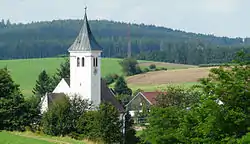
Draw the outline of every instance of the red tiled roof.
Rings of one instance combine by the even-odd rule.
[[[149,101],[153,104],[157,103],[156,102],[156,97],[162,92],[141,92],[144,96],[145,97],[146,97],[148,101]]]

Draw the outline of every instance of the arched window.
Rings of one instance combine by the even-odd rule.
[[[84,67],[84,57],[82,57],[82,67]]]
[[[95,65],[96,61],[95,63],[96,59],[94,57],[93,59],[93,67],[95,67]]]
[[[77,57],[77,67],[81,66],[80,65],[80,59],[81,58]]]
[[[98,60],[96,56],[95,60],[96,58],[96,62],[95,66],[97,67],[98,63]]]
[[[98,60],[96,56],[94,59],[93,57],[93,66],[96,67],[97,67],[98,63]]]

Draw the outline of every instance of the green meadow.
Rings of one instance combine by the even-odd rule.
[[[38,58],[36,59],[26,59],[4,60],[0,60],[0,68],[6,67],[8,68],[13,79],[17,84],[19,84],[23,94],[26,96],[28,96],[32,95],[32,90],[35,84],[39,74],[42,70],[46,70],[50,75],[53,75],[59,67],[62,62],[64,62],[64,58]],[[103,57],[101,66],[102,76],[105,76],[112,73],[118,74],[122,74],[121,66],[118,64],[121,59],[111,58],[104,58]],[[139,85],[141,86],[133,85],[129,85],[133,90],[140,89],[138,88],[145,90],[154,90],[160,87],[163,88],[167,86],[168,85],[159,85],[155,86],[149,85]],[[183,69],[188,68],[188,66],[178,65],[164,65],[162,66],[162,63],[158,66],[156,61],[156,66],[160,68],[160,67],[164,67],[170,69]],[[142,68],[146,67],[142,64],[144,63],[146,62],[150,63],[154,63],[155,62],[144,61],[139,60],[141,61],[138,62],[143,65],[142,66]],[[189,85],[191,84],[186,84]]]
[[[30,95],[32,94],[32,90],[35,84],[39,74],[42,70],[46,70],[50,75],[53,75],[59,67],[62,62],[64,62],[64,58],[41,58],[39,59],[26,59],[6,60],[1,60],[0,63],[0,68],[6,67],[8,68],[13,79],[17,84],[19,84],[24,95]],[[121,72],[121,67],[119,64],[119,60],[121,59],[107,58],[103,58],[101,68],[102,72],[102,76],[104,76],[110,73],[115,73],[120,74]]]
[[[3,131],[1,132],[0,133],[0,144],[60,144],[58,143],[63,144],[86,144],[82,141],[75,140],[67,137],[55,137],[43,135],[37,135],[33,133],[29,132],[9,132]]]

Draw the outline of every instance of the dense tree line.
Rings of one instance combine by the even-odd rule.
[[[152,25],[136,24],[129,24],[131,45],[132,49],[132,56],[138,59],[142,59],[160,61],[189,64],[218,63],[231,61],[238,50],[243,49],[247,52],[249,52],[250,38],[244,38],[246,39],[239,38],[217,37],[212,35],[194,34],[162,27],[157,27]],[[81,20],[57,20],[42,22],[34,22],[27,24],[11,24],[10,21],[4,21],[0,22],[0,59],[25,58],[52,57],[63,54],[67,54],[67,50],[71,44],[72,44],[80,29],[82,22]],[[106,57],[126,57],[128,42],[127,34],[128,32],[128,24],[124,23],[102,20],[92,20],[90,23],[92,30],[98,41],[104,47],[103,56]]]
[[[160,94],[156,99],[157,104],[151,108],[148,119],[149,124],[142,135],[143,139],[153,144],[162,144],[169,143],[173,144],[182,143],[206,143],[210,144],[225,143],[234,143],[245,144],[250,142],[249,131],[250,133],[250,114],[249,116],[250,108],[249,104],[250,100],[250,82],[249,84],[250,72],[249,62],[250,55],[245,55],[242,52],[234,63],[234,66],[222,66],[219,68],[213,68],[210,73],[209,77],[201,79],[200,85],[197,85],[198,91],[190,89],[190,90],[175,88],[168,88],[165,93]]]

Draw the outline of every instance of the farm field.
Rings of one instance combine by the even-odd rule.
[[[14,81],[18,84],[19,84],[22,91],[25,96],[33,95],[32,94],[32,90],[34,86],[40,72],[44,69],[51,75],[54,74],[61,63],[64,62],[64,58],[39,58],[35,59],[26,59],[4,60],[0,60],[0,68],[7,67],[9,70],[11,74]],[[120,59],[112,58],[103,58],[102,61],[101,69],[102,73],[102,76],[106,76],[106,75],[111,73],[122,74],[121,67],[119,64]],[[142,68],[147,67],[151,64],[155,64],[158,68],[163,67],[167,68],[169,70],[185,69],[190,68],[194,68],[197,66],[178,64],[174,64],[161,62],[141,61],[140,59],[139,64]],[[140,81],[137,77],[131,78],[132,77],[128,78],[128,82],[129,86],[133,89],[137,89],[137,87],[141,87]],[[169,84],[167,83],[162,83],[164,82],[157,83],[157,81],[152,84],[150,83],[145,83],[142,87],[145,90],[153,90],[155,86],[157,86],[160,84]],[[180,79],[178,83],[182,83]],[[138,82],[135,81],[138,80]]]
[[[58,137],[44,136],[36,135],[32,133],[26,132],[23,133],[19,132],[9,132],[3,131],[1,132],[0,133],[0,143],[3,144],[60,144],[86,144],[86,143],[68,138],[64,137]]]
[[[135,86],[142,85],[158,85],[171,84],[190,83],[198,82],[199,79],[205,77],[207,77],[211,68],[212,67],[208,67],[204,68],[195,68],[181,69],[166,71],[158,71],[150,72],[133,76],[127,78],[127,82],[131,85],[137,85]]]

